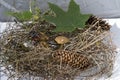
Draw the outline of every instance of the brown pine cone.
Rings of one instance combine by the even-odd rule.
[[[97,21],[97,24],[90,30],[97,30],[99,28],[104,31],[106,31],[110,30],[111,26],[105,21],[102,19],[95,16],[91,16],[86,23],[86,25],[94,25]],[[89,28],[89,26],[86,26],[86,28]]]
[[[68,51],[66,50],[62,51],[64,50],[60,50],[56,51],[52,54],[53,60],[54,61],[59,64],[62,62],[62,64],[68,65],[73,68],[77,68],[82,70],[87,68],[90,64],[90,62],[88,58],[84,55],[82,54],[75,53],[72,51]]]

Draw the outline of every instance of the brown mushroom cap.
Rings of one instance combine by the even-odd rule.
[[[55,41],[59,44],[64,44],[70,41],[69,40],[67,37],[63,36],[59,36],[55,38]]]

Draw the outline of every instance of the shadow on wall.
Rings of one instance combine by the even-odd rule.
[[[29,2],[28,1],[30,0],[0,0],[0,21],[11,21],[11,17],[7,15],[7,12],[10,11],[14,11],[17,12],[15,11],[28,10],[29,8]]]

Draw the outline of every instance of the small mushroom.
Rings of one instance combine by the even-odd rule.
[[[63,36],[59,36],[55,38],[55,41],[59,44],[64,44],[70,41],[69,40],[67,37]]]

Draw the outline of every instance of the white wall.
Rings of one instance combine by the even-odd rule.
[[[81,11],[84,13],[91,13],[101,17],[120,17],[120,0],[76,0],[77,3],[78,1],[78,5],[79,3],[81,7]]]

